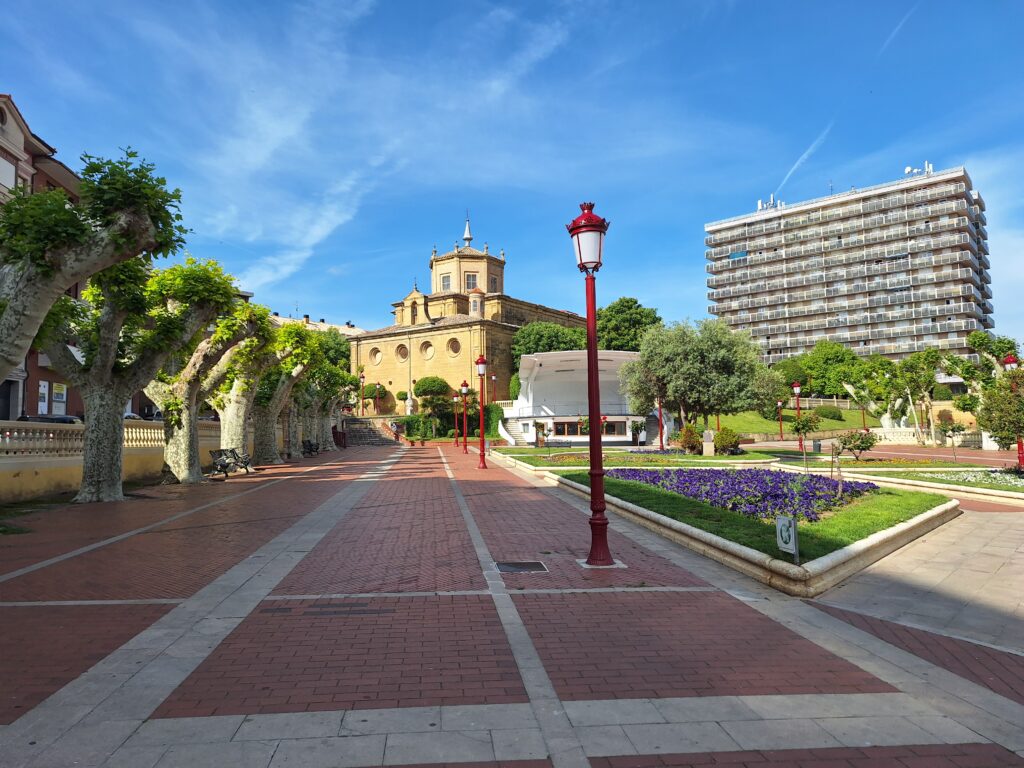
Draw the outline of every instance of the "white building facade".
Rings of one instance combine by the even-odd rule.
[[[924,171],[912,170],[901,180],[794,204],[759,201],[757,212],[706,224],[709,313],[726,320],[733,329],[749,331],[761,348],[763,360],[769,364],[809,350],[821,339],[847,344],[858,355],[880,354],[895,359],[930,347],[970,356],[965,339],[973,331],[993,328],[985,204],[963,167],[934,172],[926,162]]]

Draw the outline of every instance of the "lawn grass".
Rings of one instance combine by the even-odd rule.
[[[846,471],[868,472],[875,468],[910,469],[933,468],[939,469],[948,468],[964,468],[969,469],[986,467],[988,465],[978,465],[965,462],[956,462],[941,460],[923,460],[873,459],[863,458],[857,461],[852,458],[842,457],[842,468]],[[780,460],[785,464],[802,466],[802,458],[786,456]],[[828,468],[829,463],[810,459],[810,453],[808,463],[811,468]]]
[[[1015,492],[1024,493],[1024,478],[1018,479],[1016,484],[1009,482],[1000,482],[1000,472],[983,471],[970,471],[970,475],[977,476],[970,479],[959,479],[955,477],[950,477],[948,473],[892,472],[880,473],[876,476],[880,479],[896,478],[935,483]],[[956,465],[962,467],[965,465]]]
[[[575,447],[563,448],[504,446],[495,448],[495,452],[499,452],[508,455],[553,455],[555,454],[588,452],[589,447],[586,443]],[[626,447],[603,447],[604,454],[615,452],[628,452]]]
[[[911,518],[947,501],[946,497],[937,494],[881,488],[862,497],[815,523],[799,522],[799,545],[801,562],[815,559]],[[780,559],[788,559],[789,555],[777,549],[774,524],[755,519],[642,483],[605,477],[606,492],[610,495]],[[577,472],[562,475],[575,482],[589,486],[589,474]]]
[[[778,435],[778,419],[765,419],[755,411],[747,411],[736,414],[720,416],[722,428],[727,427],[738,433],[764,433]],[[844,417],[842,421],[827,419],[820,419],[819,431],[862,429],[861,411],[859,410],[841,411]],[[795,416],[795,410],[783,409],[783,425],[784,435],[790,435],[790,439],[796,437],[789,430]],[[866,413],[867,427],[880,427],[880,420]],[[713,417],[709,422],[713,429],[716,422]],[[802,409],[802,413],[807,413],[809,409]]]
[[[772,455],[753,452],[737,455],[723,455],[709,456],[678,454],[660,454],[639,452],[605,454],[604,463],[607,467],[703,466],[710,462],[767,461],[774,459]],[[589,455],[584,452],[564,452],[553,456],[531,455],[516,455],[515,459],[536,467],[590,467]]]

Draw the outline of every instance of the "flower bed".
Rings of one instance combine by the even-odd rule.
[[[772,520],[781,514],[800,516],[811,522],[818,521],[826,512],[843,506],[853,498],[878,488],[874,483],[849,481],[843,482],[843,496],[839,496],[839,481],[816,475],[802,475],[767,469],[672,469],[666,470],[612,469],[606,473],[609,477],[647,484],[753,518]]]
[[[1019,472],[1012,469],[980,469],[974,470],[931,472],[898,472],[886,473],[885,478],[904,479],[998,490],[1024,492],[1024,473]]]

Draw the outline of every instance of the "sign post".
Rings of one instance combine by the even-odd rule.
[[[797,520],[796,516],[780,515],[776,519],[776,527],[777,545],[780,550],[794,555],[794,565],[800,565],[797,525]]]

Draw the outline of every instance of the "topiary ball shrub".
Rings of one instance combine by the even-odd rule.
[[[837,421],[844,421],[842,410],[835,406],[823,405],[814,408],[813,412],[823,419]]]
[[[699,454],[703,452],[703,439],[701,434],[694,425],[687,424],[680,434],[680,444],[683,449],[689,453]]]
[[[720,430],[715,434],[714,441],[715,453],[721,455],[730,455],[740,453],[739,442],[739,435],[730,428],[726,427]]]

